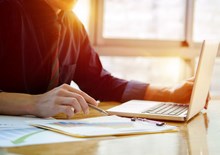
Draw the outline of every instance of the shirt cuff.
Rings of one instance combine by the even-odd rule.
[[[122,96],[121,102],[125,102],[131,100],[143,100],[144,98],[147,87],[149,84],[144,83],[136,81],[129,81]]]

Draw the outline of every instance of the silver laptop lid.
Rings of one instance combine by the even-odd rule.
[[[189,108],[187,115],[187,120],[191,119],[194,116],[198,113],[204,108],[208,94],[210,86],[212,74],[216,56],[218,51],[219,51],[219,43],[214,42],[210,41],[204,41],[202,45],[202,48],[200,53],[198,65],[196,71],[195,80],[194,84],[191,98]]]

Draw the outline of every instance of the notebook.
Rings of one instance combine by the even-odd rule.
[[[203,109],[206,103],[206,99],[208,95],[210,86],[212,73],[217,53],[219,50],[219,43],[215,43],[210,41],[204,41],[202,45],[201,51],[200,53],[198,65],[196,71],[194,84],[191,97],[189,104],[179,104],[167,102],[144,101],[136,100],[132,100],[124,103],[120,105],[107,110],[108,113],[114,115],[130,117],[141,117],[145,118],[162,120],[179,121],[188,121],[197,114]]]

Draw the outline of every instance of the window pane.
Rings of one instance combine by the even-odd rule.
[[[103,38],[120,38],[141,39],[147,39],[170,40],[184,40],[185,15],[186,0],[126,0],[104,0],[104,8],[103,31]]]
[[[207,39],[216,39],[220,40],[220,8],[219,10],[220,5],[220,1],[218,0],[199,0],[195,1],[195,12],[194,29],[194,33],[193,37],[194,41],[201,41]]]
[[[157,85],[170,85],[176,83],[183,78],[182,77],[183,61],[179,58],[172,58],[140,57],[115,57],[101,56],[101,60],[103,65],[105,69],[111,72],[114,76],[125,79],[130,80],[135,80],[143,82],[145,82]]]
[[[80,20],[81,20],[85,27],[88,33],[89,24],[89,20],[90,4],[90,0],[78,0],[76,4],[76,5],[73,10],[76,14]]]

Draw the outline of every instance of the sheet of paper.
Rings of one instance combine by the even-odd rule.
[[[17,129],[28,128],[32,127],[27,123],[27,121],[40,120],[46,120],[44,119],[37,118],[33,116],[22,116],[24,117],[10,116],[0,115],[0,132],[1,130],[12,129]],[[47,118],[49,119],[45,119],[47,120],[51,120],[54,118]]]
[[[132,122],[129,118],[124,118],[116,116],[101,116],[103,117],[98,117],[79,120],[54,120],[40,121],[30,122],[30,124],[43,128],[62,133],[77,137],[91,137],[117,135],[129,135],[134,134],[153,133],[175,131],[177,128],[174,126],[166,125],[162,126],[158,126],[154,123],[145,122],[139,121]]]
[[[45,119],[41,119],[28,116],[29,117],[24,117],[4,116],[0,115],[0,147],[13,147],[30,145],[39,144],[45,144],[52,143],[67,142],[80,141],[85,140],[87,139],[83,139],[72,137],[57,133],[46,130],[41,129],[28,125],[27,121],[42,121],[42,120],[46,121]]]

